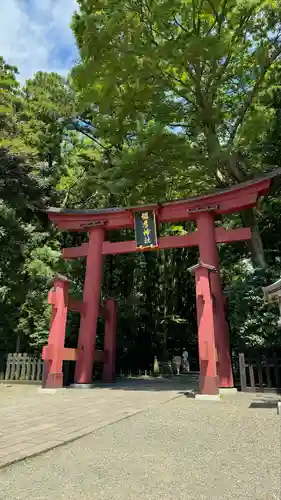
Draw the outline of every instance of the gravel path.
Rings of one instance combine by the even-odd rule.
[[[0,500],[77,500],[166,500],[273,500],[281,498],[281,419],[276,412],[276,408],[249,408],[252,401],[258,399],[254,396],[240,394],[234,397],[225,398],[221,403],[199,402],[182,396],[99,430],[88,436],[37,457],[31,458],[0,471]]]

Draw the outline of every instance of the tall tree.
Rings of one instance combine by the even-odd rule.
[[[16,76],[18,72],[16,67],[10,65],[5,62],[4,58],[0,56],[0,143],[1,147],[11,147],[11,141],[15,139],[18,131],[17,126],[16,114],[21,105],[21,99],[19,82],[17,80]]]
[[[200,191],[208,186],[227,185],[244,180],[258,171],[259,165],[249,159],[249,148],[265,131],[272,113],[266,99],[276,84],[276,71],[280,64],[281,43],[280,12],[277,0],[143,0],[128,0],[121,3],[116,0],[79,0],[80,11],[74,15],[73,28],[82,59],[73,72],[80,99],[81,107],[91,113],[98,136],[115,146],[115,169],[112,175],[118,188],[118,177],[126,178],[135,198],[155,197],[158,185],[158,196],[168,196],[181,186],[184,193]],[[265,266],[264,252],[253,211],[243,212],[243,222],[253,228],[252,252],[255,265]]]
[[[58,203],[63,199],[63,195],[56,187],[66,167],[62,151],[62,145],[66,138],[64,130],[64,120],[69,118],[74,102],[72,93],[63,78],[54,73],[39,73],[25,85],[22,89],[16,79],[17,69],[8,65],[1,59],[1,77],[0,81],[1,91],[1,143],[4,147],[0,151],[0,282],[0,303],[1,317],[6,319],[0,326],[2,341],[15,350],[15,334],[21,335],[22,346],[32,344],[36,347],[46,341],[49,325],[49,309],[47,303],[47,291],[53,274],[64,266],[60,261],[60,240],[57,234],[50,229],[45,211],[48,204],[54,201]]]
[[[1,342],[15,350],[15,337],[20,317],[21,307],[29,286],[24,270],[26,246],[30,243],[37,219],[36,213],[40,206],[40,189],[36,181],[30,174],[30,168],[20,156],[13,154],[8,149],[0,148],[0,284],[0,334]]]
[[[55,189],[56,185],[59,181],[62,174],[65,170],[65,166],[62,157],[62,145],[66,137],[65,125],[74,112],[75,106],[75,96],[65,79],[56,73],[37,72],[32,79],[28,80],[22,90],[24,105],[20,118],[20,134],[24,143],[29,150],[29,155],[32,159],[34,163],[34,172],[41,181],[42,185],[45,189],[46,201],[52,202],[52,196],[56,196]]]

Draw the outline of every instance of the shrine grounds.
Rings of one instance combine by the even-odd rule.
[[[63,389],[54,393],[38,391],[38,386],[0,385],[0,500],[47,500],[51,499],[132,500],[168,499],[207,500],[272,500],[281,498],[281,415],[277,415],[276,406],[277,396],[273,394],[261,395],[239,393],[234,396],[225,396],[221,402],[203,402],[185,397],[186,387],[182,381],[149,381],[132,381],[114,386],[103,386],[90,390]]]

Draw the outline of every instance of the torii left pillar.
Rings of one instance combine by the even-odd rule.
[[[43,370],[43,388],[61,388],[63,385],[63,355],[67,317],[68,301],[68,297],[70,281],[64,277],[60,277],[54,280],[53,289],[49,292],[48,301],[52,305],[50,329],[47,346],[43,348],[44,369]]]
[[[79,332],[77,357],[74,380],[76,384],[92,384],[93,367],[95,356],[95,350],[97,326],[100,308],[101,283],[102,279],[102,267],[103,261],[102,250],[105,234],[105,229],[102,225],[93,228],[89,232],[89,239],[85,278],[83,299],[85,310],[80,319],[80,328]]]

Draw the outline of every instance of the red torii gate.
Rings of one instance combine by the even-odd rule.
[[[225,298],[223,293],[219,270],[219,260],[217,243],[229,243],[235,241],[249,240],[251,236],[251,228],[242,228],[227,230],[221,227],[215,227],[215,216],[241,211],[255,206],[259,197],[263,195],[269,190],[272,180],[281,173],[279,169],[261,178],[239,184],[233,187],[210,194],[165,203],[161,205],[155,204],[126,208],[112,208],[97,210],[70,210],[51,208],[48,212],[49,219],[55,222],[59,230],[67,231],[83,231],[89,233],[89,241],[78,247],[62,249],[62,254],[65,259],[87,257],[83,299],[84,309],[80,324],[75,375],[75,384],[91,384],[93,364],[95,357],[95,349],[97,320],[99,316],[103,255],[134,252],[140,250],[134,241],[114,242],[106,241],[106,231],[134,228],[134,214],[141,211],[154,212],[158,223],[192,220],[196,222],[197,230],[190,234],[182,236],[167,236],[159,238],[157,248],[161,249],[199,246],[200,262],[190,270],[195,271],[200,371],[200,394],[214,395],[219,393],[219,388],[233,388],[233,380],[228,327],[225,315]]]

